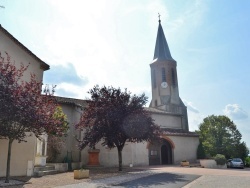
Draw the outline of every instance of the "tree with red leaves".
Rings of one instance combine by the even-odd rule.
[[[28,66],[21,64],[19,68],[18,68],[12,63],[10,57],[7,53],[7,58],[3,58],[0,53],[0,124],[0,139],[8,139],[8,152],[7,161],[6,178],[5,182],[8,183],[10,175],[10,169],[11,147],[14,140],[16,140],[20,143],[21,142],[25,142],[25,138],[33,133],[37,138],[44,133],[50,134],[63,135],[64,133],[64,127],[62,127],[60,119],[52,118],[58,105],[55,98],[51,96],[54,94],[47,92],[43,95],[41,94],[42,86],[42,82],[37,81],[37,79],[35,75],[31,73],[30,80],[25,82],[23,79],[23,75],[25,71],[27,71]]]
[[[136,143],[145,141],[150,142],[160,139],[161,130],[159,126],[155,124],[149,113],[143,107],[147,102],[147,97],[143,94],[139,96],[133,95],[125,89],[125,91],[111,87],[105,87],[93,86],[95,87],[88,92],[91,96],[91,100],[88,101],[88,104],[84,111],[76,128],[82,130],[84,135],[82,140],[79,140],[79,148],[82,149],[87,146],[94,148],[99,141],[103,141],[101,145],[111,148],[116,147],[118,151],[119,167],[119,171],[122,171],[122,151],[126,142]]]

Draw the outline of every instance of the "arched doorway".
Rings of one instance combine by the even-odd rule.
[[[173,164],[173,152],[174,146],[172,140],[164,138],[160,143],[156,143],[148,145],[149,153],[149,165],[164,165]]]
[[[163,142],[164,142],[161,147],[161,164],[172,164],[172,150],[171,146],[168,141],[164,140]]]

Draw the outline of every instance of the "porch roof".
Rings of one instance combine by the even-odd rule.
[[[199,135],[195,132],[186,131],[181,129],[176,129],[166,128],[162,128],[163,132],[164,135],[171,136],[182,136],[195,137],[199,137]]]

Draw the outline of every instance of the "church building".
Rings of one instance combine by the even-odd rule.
[[[149,143],[145,142],[139,143],[126,143],[122,152],[123,166],[167,165],[170,164],[180,164],[181,161],[186,160],[190,162],[196,162],[196,153],[199,142],[199,136],[195,133],[189,131],[187,109],[179,95],[179,88],[177,74],[177,63],[172,57],[163,30],[160,19],[157,34],[154,54],[152,63],[150,64],[151,82],[152,96],[152,100],[149,107],[145,107],[155,121],[163,130],[163,134],[161,137],[161,143]],[[67,134],[65,146],[54,162],[59,163],[70,161],[71,169],[79,168],[83,165],[88,165],[90,148],[86,148],[79,152],[77,146],[77,142],[75,138],[82,139],[82,133],[75,129],[74,125],[78,122],[86,104],[85,100],[62,97],[56,97],[68,119],[70,127]],[[30,176],[34,175],[36,166],[45,165],[47,156],[47,137],[45,134],[43,140],[38,140],[34,135],[27,138],[27,142],[23,143],[14,142],[12,150],[11,169],[11,176],[22,176],[26,175]],[[4,52],[8,52],[12,59],[19,67],[21,62],[31,63],[26,76],[25,74],[23,78],[25,81],[30,72],[35,73],[41,81],[43,78],[43,72],[49,69],[49,66],[29,50],[0,25],[0,51],[4,56]],[[99,161],[97,165],[106,166],[118,166],[118,153],[116,148],[111,149],[103,147],[100,143],[96,145],[96,150],[99,154]],[[7,152],[7,140],[0,139],[0,177],[5,175]],[[55,167],[56,170],[60,170]]]
[[[184,104],[179,95],[179,91],[177,73],[177,62],[172,57],[163,30],[160,19],[158,29],[156,40],[155,49],[152,63],[150,65],[151,77],[152,99],[149,107],[144,107],[148,110],[155,121],[164,131],[161,144],[140,143],[127,143],[122,151],[123,165],[126,166],[132,165],[136,166],[141,165],[156,165],[179,164],[182,160],[187,160],[191,162],[196,162],[196,153],[199,142],[199,136],[195,133],[189,131],[187,112],[187,108]],[[118,166],[118,156],[116,148],[112,149],[105,148],[101,144],[97,144],[96,147],[99,152],[99,159],[100,165],[107,166]],[[61,97],[58,97],[64,111],[71,120],[71,114],[79,113],[79,108],[82,104],[82,110],[84,107],[84,101]],[[80,154],[76,154],[79,152],[75,146],[76,142],[68,137],[67,148],[64,149],[68,152],[72,153],[72,159],[80,162],[84,165],[88,165],[88,154],[89,148],[83,149]],[[59,157],[61,161],[65,155],[65,151]],[[74,133],[75,130],[71,130],[72,134],[79,135],[78,139],[80,139],[79,133]],[[68,113],[70,109],[75,110],[75,113]]]

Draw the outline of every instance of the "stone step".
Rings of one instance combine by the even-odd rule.
[[[55,166],[53,165],[47,165],[45,166],[35,166],[34,169],[34,176],[39,177],[46,175],[50,175],[58,173],[58,172],[59,171],[55,170]]]
[[[34,172],[43,171],[55,170],[55,166],[51,165],[48,165],[44,166],[35,166],[34,168]]]
[[[56,170],[48,170],[44,171],[39,171],[34,173],[36,174],[34,174],[36,177],[40,177],[46,175],[52,175],[58,173],[58,171]]]

